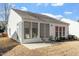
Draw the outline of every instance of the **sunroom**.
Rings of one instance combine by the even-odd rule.
[[[43,23],[34,22],[24,21],[24,40],[28,40],[26,39],[30,40],[34,40],[34,42],[36,38],[36,41],[40,41],[38,40],[41,39],[49,38],[49,24]]]

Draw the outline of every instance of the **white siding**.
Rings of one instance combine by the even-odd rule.
[[[69,33],[68,30],[68,25],[64,24],[57,24],[53,23],[55,24],[50,24],[50,36],[53,36],[53,40],[55,40],[55,26],[61,27],[65,27],[65,37],[67,37]]]
[[[18,34],[19,38],[21,42],[21,36],[22,36],[20,31],[23,30],[19,26],[21,25],[22,21],[21,17],[14,11],[13,10],[10,10],[10,16],[9,16],[9,20],[8,20],[8,36],[9,38],[12,38],[17,40],[17,34]],[[19,29],[17,33],[17,27]],[[9,28],[11,32],[9,32]],[[16,35],[14,35],[15,33]],[[19,25],[20,24],[20,25]],[[20,29],[19,28],[20,28]],[[16,32],[16,33],[15,32]],[[14,35],[14,36],[13,35]]]
[[[65,30],[67,31],[65,32],[65,37],[67,37],[68,34],[68,25],[65,24],[56,24],[56,23],[51,23],[49,24],[49,22],[48,23],[43,21],[35,21],[35,20],[29,20],[29,19],[26,19],[24,20],[24,18],[22,18],[15,11],[12,10],[10,12],[9,20],[8,20],[8,36],[10,38],[16,39],[18,41],[20,40],[20,43],[29,43],[29,42],[41,42],[42,41],[40,37],[40,33],[39,34],[38,38],[33,38],[33,39],[24,39],[24,24],[23,23],[24,21],[29,21],[29,22],[45,23],[50,25],[50,35],[52,35],[55,40],[55,26],[61,26],[61,27],[64,26],[66,28]],[[40,28],[39,28],[39,32],[40,32]],[[17,35],[18,35],[18,39],[17,39]],[[9,29],[11,32],[9,32]],[[39,27],[40,27],[40,24]],[[12,28],[10,29],[10,28]],[[15,33],[15,32],[17,32]],[[14,35],[14,34],[16,34]],[[23,19],[23,20],[22,19]],[[19,39],[19,40],[18,39]]]
[[[69,33],[70,35],[74,35],[78,37],[79,39],[79,29],[78,25],[79,27],[79,22],[68,19],[62,19],[63,22],[69,23]]]

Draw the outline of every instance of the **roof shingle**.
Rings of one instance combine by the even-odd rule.
[[[47,22],[53,23],[64,24],[69,24],[64,22],[63,22],[52,17],[47,16],[45,15],[33,13],[28,11],[24,11],[16,9],[12,9],[17,13],[23,18],[28,18],[40,20]]]

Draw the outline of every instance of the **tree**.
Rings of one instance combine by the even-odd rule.
[[[4,32],[6,29],[7,28],[8,17],[9,17],[10,4],[7,3],[2,3],[0,5],[1,8],[0,9],[1,13],[0,13],[0,19],[1,19],[1,21],[4,21],[2,22],[2,27],[0,26],[0,32]],[[1,29],[2,28],[2,29]]]

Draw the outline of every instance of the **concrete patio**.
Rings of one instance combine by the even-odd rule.
[[[29,44],[23,44],[24,46],[30,49],[34,49],[38,48],[47,47],[52,45],[52,43],[31,43]]]

